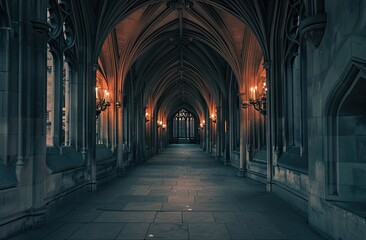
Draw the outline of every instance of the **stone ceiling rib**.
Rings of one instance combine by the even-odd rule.
[[[250,29],[246,27],[242,21],[227,13],[244,11],[246,20],[257,22],[253,25],[259,25],[264,24],[258,20],[256,15],[247,10],[255,11],[258,6],[251,1],[247,3],[239,3],[234,1],[229,4],[219,1],[219,4],[212,1],[195,1],[192,8],[176,10],[159,1],[148,1],[149,3],[140,8],[136,8],[129,16],[115,26],[115,31],[120,57],[118,62],[120,79],[124,81],[125,77],[131,68],[135,69],[136,75],[134,79],[135,93],[143,92],[145,98],[152,94],[156,96],[155,103],[164,106],[168,106],[165,102],[176,94],[177,100],[182,101],[181,95],[182,91],[197,94],[193,96],[197,101],[201,97],[199,101],[203,104],[209,104],[213,96],[226,96],[230,84],[226,78],[228,65],[232,70],[237,79],[241,79],[243,75],[244,64],[248,64],[247,57],[256,56],[257,53],[247,53],[253,50],[244,44],[252,44],[253,36]],[[111,54],[104,50],[100,54],[103,64],[109,64],[113,60],[107,60]],[[178,91],[171,91],[178,80],[186,84]],[[130,4],[131,9],[136,5]]]

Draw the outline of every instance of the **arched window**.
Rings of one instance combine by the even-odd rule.
[[[195,118],[192,114],[185,109],[182,109],[174,115],[172,120],[173,124],[172,130],[173,132],[172,137],[173,135],[173,142],[180,143],[192,143],[196,142],[196,130],[197,128]]]
[[[70,62],[75,62],[75,42],[74,25],[72,20],[70,4],[58,4],[61,2],[49,1],[47,11],[47,19],[49,26],[49,37],[47,47],[47,108],[46,145],[58,147],[70,146],[72,137],[70,133],[71,127],[71,85],[73,74],[72,68]]]
[[[300,58],[298,54],[288,63],[286,71],[285,83],[284,86],[286,86],[285,93],[283,96],[284,109],[286,109],[285,116],[285,121],[288,123],[284,125],[285,127],[286,138],[285,140],[286,148],[295,147],[300,148],[301,144],[301,124],[302,126],[301,117],[302,102],[301,99],[302,96],[301,91],[300,62]]]
[[[338,200],[348,202],[364,202],[366,198],[366,194],[364,190],[366,187],[366,154],[365,156],[366,142],[366,71],[356,63],[352,63],[345,73],[341,75],[346,77],[341,79],[335,93],[329,97],[328,104],[330,107],[328,126],[329,143],[328,156],[328,194]]]
[[[70,144],[70,116],[71,110],[70,112],[71,94],[70,90],[71,91],[70,87],[71,77],[72,76],[71,71],[72,69],[69,64],[66,60],[64,54],[63,59],[63,85],[62,101],[61,99],[62,105],[62,134],[63,138],[62,138],[64,147],[65,146],[69,146]]]
[[[53,135],[54,137],[54,83],[55,79],[54,72],[55,67],[54,66],[54,59],[52,54],[50,50],[50,46],[48,44],[47,47],[47,102],[46,133],[46,145],[49,146],[53,146],[54,144]]]
[[[306,57],[304,47],[300,45],[300,39],[299,28],[304,9],[302,1],[296,0],[292,0],[288,10],[284,34],[286,37],[284,43],[284,72],[283,77],[277,84],[279,86],[276,99],[281,103],[281,107],[279,107],[277,113],[283,120],[280,129],[282,133],[282,138],[278,140],[278,153],[279,155],[278,164],[287,167],[303,172],[308,172],[307,149],[307,143],[306,104],[306,82],[306,78],[302,79],[301,69],[302,63]]]

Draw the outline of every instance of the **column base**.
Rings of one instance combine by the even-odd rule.
[[[266,191],[268,192],[272,192],[272,183],[268,182],[266,184]]]
[[[122,167],[117,170],[119,178],[120,177],[122,177],[126,175],[126,172],[125,167]]]
[[[93,192],[97,191],[97,182],[98,181],[94,180],[92,181],[91,182],[90,191]]]
[[[238,173],[238,177],[244,177],[245,175],[245,170],[242,168],[239,169],[237,175]]]
[[[34,228],[38,228],[42,226],[43,225],[46,212],[46,210],[43,206],[42,208],[34,209],[32,209],[30,214],[31,216],[31,227]]]

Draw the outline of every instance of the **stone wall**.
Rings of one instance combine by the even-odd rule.
[[[348,212],[332,205],[331,200],[338,201],[353,200],[362,201],[366,200],[364,193],[365,186],[363,178],[357,178],[359,172],[365,171],[364,165],[365,161],[357,158],[357,163],[350,165],[349,161],[355,153],[355,148],[362,151],[366,145],[364,140],[354,145],[349,138],[343,134],[345,127],[338,128],[335,121],[342,100],[347,94],[346,85],[351,85],[357,75],[365,71],[363,67],[357,67],[359,63],[364,66],[366,62],[365,34],[366,24],[366,3],[362,1],[355,1],[329,0],[324,2],[327,15],[327,23],[324,36],[319,47],[315,49],[311,44],[307,44],[306,53],[306,75],[308,98],[308,109],[309,175],[309,221],[312,225],[335,239],[364,239],[365,233],[361,230],[366,228],[364,220],[360,221],[356,213]],[[352,192],[349,187],[361,189],[360,195],[348,198],[343,196],[342,191]],[[358,103],[362,105],[363,99],[361,98]],[[351,128],[356,129],[354,124]],[[338,145],[333,143],[339,141]]]

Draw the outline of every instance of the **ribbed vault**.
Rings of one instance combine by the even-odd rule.
[[[263,60],[261,46],[252,30],[245,24],[254,21],[256,11],[251,12],[247,9],[241,9],[248,13],[246,20],[237,18],[233,10],[242,8],[234,0],[230,6],[222,1],[191,1],[175,0],[173,1],[127,1],[132,5],[127,8],[126,4],[118,3],[111,10],[110,2],[103,4],[103,8],[110,9],[109,15],[99,24],[105,26],[99,30],[110,29],[99,54],[99,64],[104,71],[105,79],[111,80],[121,93],[127,80],[134,86],[132,95],[136,96],[141,95],[143,100],[142,104],[151,108],[158,119],[165,119],[184,107],[202,119],[210,114],[228,98],[232,79],[230,75],[234,76],[239,86],[239,92],[244,91],[244,83],[255,76]],[[104,32],[97,36],[104,36]],[[133,70],[134,74],[127,74]]]

